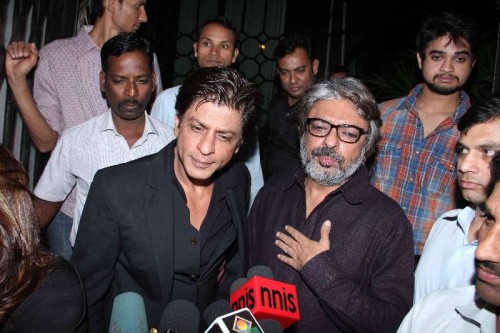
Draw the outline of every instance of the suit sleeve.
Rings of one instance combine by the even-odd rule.
[[[80,271],[87,297],[89,332],[104,332],[105,323],[103,302],[105,296],[109,290],[114,277],[114,268],[121,250],[121,246],[118,222],[116,215],[116,204],[105,175],[102,170],[97,172],[90,188],[78,230],[72,260]]]
[[[411,306],[413,294],[413,248],[411,226],[403,212],[391,212],[394,214],[386,214],[385,218],[393,227],[386,229],[387,233],[378,241],[381,245],[369,282],[362,285],[358,280],[344,273],[339,259],[331,250],[321,253],[309,261],[299,272],[304,281],[316,294],[319,302],[326,314],[335,325],[349,331],[358,332],[395,332]],[[374,219],[383,218],[375,213],[370,216]]]

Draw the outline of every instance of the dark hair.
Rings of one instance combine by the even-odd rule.
[[[234,40],[234,47],[237,48],[239,43],[238,33],[236,28],[230,20],[223,16],[211,16],[205,20],[202,24],[198,30],[196,38],[197,42],[199,40],[201,33],[204,27],[210,24],[216,24],[221,26],[233,32]]]
[[[95,22],[95,19],[104,15],[105,8],[104,7],[104,0],[91,0],[89,3],[91,15],[90,18],[90,22]],[[121,3],[123,3],[123,0],[117,0]]]
[[[328,75],[328,79],[332,79],[341,77],[352,76],[350,69],[343,65],[336,65],[338,66],[333,66],[330,70]]]
[[[497,152],[490,163],[491,180],[493,187],[496,183],[500,182],[500,152]]]
[[[417,51],[422,59],[425,59],[425,51],[429,43],[436,39],[445,36],[449,36],[450,40],[448,41],[460,46],[465,46],[464,40],[468,42],[470,47],[472,60],[476,57],[474,52],[478,37],[477,24],[471,19],[466,17],[459,13],[452,11],[445,11],[438,13],[432,13],[426,17],[422,24],[416,39],[416,43]]]
[[[307,36],[300,34],[291,34],[293,35],[286,36],[282,38],[277,46],[274,51],[274,55],[276,59],[280,59],[294,52],[298,48],[303,48],[306,52],[310,60],[314,59],[313,49],[312,49],[310,40]]]
[[[37,221],[31,193],[27,188],[28,177],[23,166],[4,146],[0,145],[0,322],[5,320],[14,309],[32,293],[43,278],[46,272],[55,263],[55,257],[44,250],[40,242],[40,231]]]
[[[380,112],[375,98],[364,84],[359,80],[353,77],[345,77],[336,79],[322,81],[315,84],[307,91],[304,94],[299,102],[299,113],[298,118],[301,134],[304,134],[306,130],[306,120],[313,106],[318,102],[324,100],[347,100],[351,102],[356,106],[359,115],[369,123],[369,131],[363,151],[367,155],[374,151],[379,135],[379,130],[381,123]]]
[[[482,98],[473,104],[469,108],[461,118],[458,122],[457,127],[459,131],[466,134],[469,129],[474,126],[480,124],[488,122],[500,118],[500,95],[491,95]]]
[[[243,132],[244,136],[254,126],[257,118],[261,111],[263,99],[262,95],[258,88],[257,84],[249,80],[242,74],[235,69],[227,66],[217,67],[199,68],[188,75],[181,86],[178,93],[175,106],[177,115],[181,121],[188,108],[194,106],[198,107],[201,103],[211,102],[217,105],[226,106],[242,114]]]
[[[101,50],[101,61],[102,71],[106,73],[108,69],[108,63],[107,61],[110,56],[114,56],[117,57],[125,53],[136,51],[142,51],[148,57],[150,70],[153,71],[153,51],[149,42],[145,39],[133,32],[123,32],[105,42]]]

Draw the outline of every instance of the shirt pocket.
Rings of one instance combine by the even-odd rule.
[[[423,179],[424,188],[424,192],[434,196],[440,196],[444,194],[448,196],[450,189],[450,185],[456,179],[455,157],[455,153],[451,154],[446,154],[442,156],[438,156],[434,155],[430,156],[428,166],[425,171]]]
[[[384,148],[378,152],[377,157],[377,173],[375,176],[381,181],[386,182],[388,181],[391,185],[396,179],[399,171],[402,166],[402,145],[397,143],[389,143],[384,146]]]

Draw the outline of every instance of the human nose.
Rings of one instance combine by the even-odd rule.
[[[478,159],[474,156],[474,154],[470,152],[468,153],[464,153],[459,155],[458,160],[458,168],[459,172],[464,173],[470,172],[475,173],[479,172],[478,171]]]
[[[198,143],[197,147],[200,152],[204,155],[209,155],[213,153],[215,149],[215,137],[209,134],[209,133],[205,133],[207,134],[203,135]]]
[[[329,133],[325,138],[324,136],[324,142],[326,146],[331,148],[339,146],[338,145],[339,141],[337,129],[338,128],[332,127]]]
[[[483,261],[500,262],[500,224],[495,223],[493,227],[488,231],[484,239],[479,240],[478,245],[476,249],[475,255],[477,260]],[[481,228],[487,227],[484,223]]]
[[[293,72],[291,72],[290,77],[290,82],[293,83],[297,82],[298,78],[297,79],[297,74]]]
[[[145,7],[143,6],[142,6],[140,11],[139,20],[140,22],[144,23],[148,21],[148,19]]]
[[[134,82],[128,82],[125,88],[125,95],[129,97],[135,97],[137,94],[137,88]]]
[[[454,69],[453,64],[454,59],[452,58],[445,58],[442,64],[441,69],[442,71],[447,72],[453,72]]]

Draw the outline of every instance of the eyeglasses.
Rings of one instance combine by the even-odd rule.
[[[341,141],[352,144],[358,142],[362,135],[367,134],[368,131],[354,125],[346,124],[335,125],[328,122],[322,119],[316,118],[307,118],[305,122],[308,131],[312,136],[319,137],[324,137],[328,136],[334,127],[337,131],[337,136]]]

